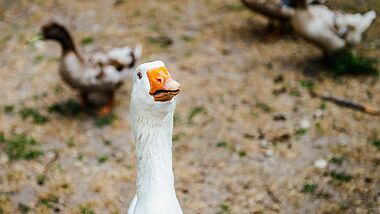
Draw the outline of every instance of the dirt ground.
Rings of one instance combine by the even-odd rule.
[[[52,19],[62,22],[70,28],[81,52],[140,43],[144,45],[143,57],[139,63],[157,59],[163,60],[172,74],[183,86],[178,99],[175,120],[173,153],[174,169],[178,198],[185,213],[213,214],[218,213],[380,213],[380,145],[376,144],[380,130],[380,118],[337,106],[311,97],[304,83],[313,81],[316,89],[332,95],[380,107],[380,83],[375,76],[347,76],[336,78],[321,67],[318,59],[321,55],[320,51],[290,33],[271,39],[266,31],[266,19],[245,9],[237,0],[210,0],[198,1],[184,0],[146,1],[130,0],[83,0],[79,1],[37,0],[24,1],[0,0],[0,95],[1,99],[0,130],[6,138],[11,138],[12,133],[23,133],[39,142],[37,147],[45,153],[34,160],[10,160],[4,149],[0,150],[0,213],[125,213],[135,192],[136,162],[129,118],[131,80],[127,81],[117,93],[117,101],[112,124],[98,128],[92,116],[84,114],[73,117],[48,112],[49,106],[66,100],[77,99],[77,94],[62,82],[58,75],[59,45],[35,40],[40,25]],[[380,19],[377,19],[356,52],[375,58],[380,57]],[[363,12],[373,8],[380,14],[380,0],[331,0],[329,6],[345,11]],[[29,118],[23,120],[20,111],[26,107],[32,108],[48,118],[42,125]]]

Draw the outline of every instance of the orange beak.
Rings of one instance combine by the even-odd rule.
[[[180,92],[180,85],[177,81],[173,80],[170,74],[165,67],[160,67],[158,68],[152,69],[147,71],[147,73],[150,83],[150,89],[149,94],[154,97],[155,102],[156,101],[164,102],[170,100]]]

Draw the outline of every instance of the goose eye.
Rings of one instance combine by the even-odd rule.
[[[141,79],[142,79],[142,75],[141,72],[138,72],[137,75],[138,78]]]

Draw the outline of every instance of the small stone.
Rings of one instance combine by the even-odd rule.
[[[53,151],[48,151],[47,153],[47,157],[50,159],[52,159],[56,157],[56,153]]]
[[[314,163],[314,166],[318,168],[323,169],[327,167],[327,161],[323,159],[318,159],[320,160],[316,160]]]
[[[259,144],[261,148],[267,148],[269,144],[270,143],[266,140],[264,140],[260,141],[260,144]]]
[[[300,128],[304,129],[308,129],[310,127],[310,123],[308,119],[302,119],[300,123]]]
[[[273,150],[269,149],[265,151],[264,155],[268,157],[274,156],[273,155]]]
[[[320,109],[318,109],[314,114],[315,118],[319,118],[323,116],[323,111]]]
[[[2,165],[8,163],[9,159],[7,156],[8,155],[2,154],[0,156],[0,164]]]
[[[119,201],[121,202],[125,202],[126,200],[124,197],[120,196],[119,197]]]

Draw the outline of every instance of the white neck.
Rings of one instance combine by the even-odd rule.
[[[172,169],[172,139],[173,115],[169,113],[160,123],[157,119],[153,122],[150,116],[140,117],[137,124],[134,124],[134,130],[136,145],[136,151],[138,162],[137,184],[138,192],[145,192],[146,189],[150,192],[154,189],[170,188],[174,190],[174,177]]]
[[[141,112],[133,108],[133,102],[131,106],[133,133],[136,144],[137,164],[138,169],[137,176],[137,206],[150,207],[156,209],[163,209],[167,210],[167,213],[180,213],[180,206],[176,197],[174,182],[174,177],[172,167],[172,141],[173,119],[173,112],[170,112],[163,116],[152,115],[147,112]],[[172,212],[169,210],[175,210],[179,212]]]

